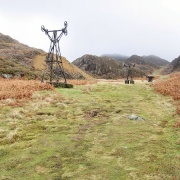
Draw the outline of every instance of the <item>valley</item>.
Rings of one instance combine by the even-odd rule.
[[[119,179],[126,179],[139,180],[143,179],[152,180],[157,179],[180,180],[180,110],[179,57],[172,61],[171,63],[156,56],[143,56],[133,55],[130,57],[114,54],[116,55],[106,54],[100,57],[93,55],[84,55],[71,63],[64,57],[62,57],[64,68],[67,78],[67,83],[73,84],[74,88],[56,88],[49,84],[40,82],[46,56],[45,52],[22,44],[8,36],[0,34],[0,132],[0,179],[4,180],[39,179],[50,179],[55,180],[59,179],[92,180],[110,179],[114,180]],[[124,63],[135,64],[133,71],[133,77],[135,84],[125,84],[126,71],[123,67]],[[153,82],[148,82],[146,77],[149,73],[155,77]]]

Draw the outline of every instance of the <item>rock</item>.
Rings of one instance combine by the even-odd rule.
[[[75,65],[84,71],[96,78],[114,79],[125,76],[124,75],[124,72],[122,66],[122,62],[114,60],[113,58],[105,57],[100,57],[92,55],[87,55],[87,54],[79,58],[74,61],[73,62],[74,66]]]
[[[144,119],[140,117],[135,114],[132,114],[128,116],[128,119],[131,120],[142,120]]]
[[[6,79],[9,79],[13,77],[13,75],[11,74],[2,74],[2,77]]]

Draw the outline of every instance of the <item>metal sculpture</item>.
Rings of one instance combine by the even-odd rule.
[[[45,60],[46,64],[46,66],[43,73],[41,82],[42,81],[43,83],[46,76],[46,75],[49,76],[49,83],[52,84],[56,84],[57,87],[60,82],[60,78],[61,76],[64,80],[64,84],[66,84],[66,78],[61,55],[59,43],[60,40],[63,35],[67,35],[67,27],[68,25],[66,21],[64,23],[64,28],[63,28],[59,30],[50,30],[46,29],[42,24],[41,29],[47,36],[48,36],[51,42],[50,41],[50,46],[49,51],[47,55]],[[52,33],[52,36],[50,36],[50,33]],[[55,78],[55,82],[53,81]],[[58,34],[59,32],[59,36]]]
[[[123,67],[127,68],[126,69],[126,77],[125,84],[130,84],[128,83],[133,84],[134,84],[134,82],[132,72],[132,68],[135,67],[135,64],[129,64],[131,65],[127,64],[123,64]]]

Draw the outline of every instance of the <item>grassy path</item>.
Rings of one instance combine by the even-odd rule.
[[[30,103],[26,106],[14,109],[7,107],[0,110],[0,119],[1,123],[0,130],[0,179],[72,179],[83,180],[106,179],[110,180],[141,179],[180,179],[180,168],[179,129],[173,128],[174,121],[179,117],[175,115],[175,109],[170,99],[154,93],[151,88],[144,84],[127,85],[117,84],[96,84],[76,87],[73,89],[57,89],[56,92],[46,92],[36,93]],[[135,114],[145,119],[137,121],[127,119],[130,114]]]

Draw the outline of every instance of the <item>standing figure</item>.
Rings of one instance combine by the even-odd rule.
[[[135,67],[135,64],[130,64],[132,65],[127,64],[129,65],[125,64],[122,66],[126,68],[126,77],[125,84],[130,84],[128,83],[133,84],[134,84],[133,75],[132,77],[133,72],[132,74],[132,68]]]

